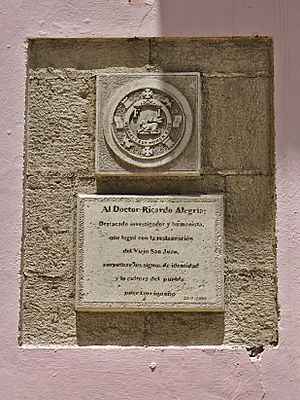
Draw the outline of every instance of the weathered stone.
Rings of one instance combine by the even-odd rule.
[[[146,315],[145,338],[145,344],[153,346],[166,345],[175,345],[179,346],[194,345],[215,345],[222,344],[224,339],[224,313],[150,313]]]
[[[73,275],[73,266],[70,259],[73,249],[72,231],[73,229],[71,216],[73,207],[73,181],[69,178],[62,179],[58,178],[41,177],[36,179],[30,177],[27,182],[26,199],[26,209],[24,222],[23,267],[24,274],[30,272],[47,274],[54,277],[68,275]]]
[[[154,312],[148,313],[142,312],[134,312],[94,313],[82,312],[77,314],[77,337],[79,345],[112,345],[133,346],[178,345],[215,345],[223,343],[224,335],[224,313],[192,313],[186,312],[182,313],[174,312],[170,313],[166,312]]]
[[[225,309],[225,334],[224,343],[249,344],[273,344],[277,342],[277,320],[278,316],[277,307],[277,292],[276,277],[274,271],[262,269],[249,265],[249,269],[236,270],[228,272],[225,281],[226,302]]]
[[[73,200],[77,201],[77,192],[81,192],[89,194],[96,193],[96,180],[94,176],[77,176],[75,179],[75,192],[74,190],[75,199]],[[76,202],[76,206],[77,208],[77,204]]]
[[[150,64],[158,66],[162,70],[166,72],[191,71],[214,74],[219,73],[229,74],[236,73],[240,73],[252,76],[260,73],[267,74],[272,73],[272,40],[269,38],[260,38],[250,37],[248,38],[189,38],[153,38],[150,42]]]
[[[204,80],[204,108],[202,142],[202,162],[204,171],[209,172],[225,173],[233,171],[239,173],[262,173],[267,174],[271,172],[273,168],[272,152],[273,146],[273,134],[272,81],[268,78],[214,78]]]
[[[263,268],[267,267],[275,269],[275,257],[274,204],[274,178],[267,176],[227,176],[226,181],[227,196],[225,200],[226,204],[225,231],[225,243],[226,265],[229,267],[251,267],[255,265]]]
[[[69,278],[52,277],[47,274],[40,274],[39,276],[35,275],[27,276],[26,274],[23,283],[23,319],[21,335],[21,340],[22,344],[48,345],[51,344],[76,344],[76,323],[74,307],[74,280]]]
[[[23,284],[22,342],[26,344],[67,344],[75,343],[75,327],[76,323],[74,306],[75,288],[76,249],[75,245],[76,229],[76,220],[77,192],[83,190],[87,193],[95,193],[95,179],[90,177],[77,177],[76,179],[68,177],[39,175],[27,177],[26,186],[26,209],[24,223],[23,268],[24,279]]]
[[[103,312],[99,313],[91,312],[81,312],[77,314],[77,340],[79,345],[111,345],[134,346],[142,346],[146,344],[144,339],[145,323],[146,314],[138,312],[117,312],[111,313]]]
[[[155,178],[149,180],[137,177],[133,178],[116,177],[104,178],[97,181],[97,193],[108,194],[120,194],[163,195],[173,195],[180,194],[184,195],[193,194],[216,194],[225,192],[225,177],[218,175],[202,175],[196,178],[177,178],[173,177],[165,178],[160,178],[159,181]]]
[[[50,174],[57,173],[64,174],[71,173],[91,174],[94,170],[95,113],[95,81],[92,77],[74,79],[68,78],[66,74],[59,78],[55,75],[51,80],[51,72],[48,72],[49,79],[33,79],[30,84],[28,96],[28,105],[30,109],[27,124],[27,152],[26,173],[31,174],[39,172]]]
[[[95,184],[93,178],[79,178],[75,180],[71,178],[39,175],[39,177],[30,176],[27,180],[27,188],[25,193],[26,199],[26,209],[24,223],[23,266],[23,270],[25,274],[36,273],[47,274],[48,276],[57,277],[67,276],[74,277],[75,253],[76,219],[77,191],[84,191],[89,194],[95,192]]]
[[[42,345],[60,344],[171,345],[177,345],[274,343],[277,339],[277,314],[276,297],[274,187],[272,83],[272,41],[267,38],[233,38],[219,39],[188,38],[184,39],[151,39],[151,50],[149,54],[148,40],[118,40],[110,39],[85,41],[77,40],[34,40],[30,52],[26,153],[26,160],[23,262],[24,282],[22,290],[21,334],[23,344]],[[170,312],[74,313],[76,256],[76,200],[78,192],[103,194],[172,195],[225,194],[225,251],[226,257],[225,280],[226,313],[210,313]],[[202,73],[204,82],[202,89],[203,100],[202,155],[205,174],[194,177],[143,178],[127,176],[94,178],[94,155],[96,87],[95,82],[97,73],[135,73],[149,71],[177,72],[193,71]],[[148,57],[150,53],[152,66],[148,66]]]
[[[50,67],[59,68],[74,68],[80,70],[100,69],[119,66],[125,68],[138,67],[143,66],[149,63],[149,41],[146,39],[110,39],[105,39],[37,39],[30,42],[30,50],[31,56],[30,63],[32,68],[46,68]]]

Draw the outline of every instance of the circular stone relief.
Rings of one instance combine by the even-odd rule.
[[[158,79],[145,78],[125,85],[119,88],[111,98],[104,113],[105,139],[112,151],[123,161],[134,166],[144,168],[151,168],[165,165],[180,155],[190,140],[193,122],[191,107],[182,93],[171,84]]]

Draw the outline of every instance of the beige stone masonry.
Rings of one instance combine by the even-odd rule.
[[[273,97],[273,66],[272,41],[268,38],[173,38],[76,40],[72,39],[31,40],[28,65],[28,82],[25,151],[24,209],[24,236],[22,260],[22,287],[20,343],[27,345],[217,345],[275,344],[277,340],[277,292],[275,218]],[[173,312],[147,312],[123,313],[75,312],[76,232],[77,193],[112,195],[177,195],[224,194],[225,248],[225,313]],[[145,178],[141,177],[95,177],[96,87],[96,76],[105,73],[139,73],[164,72],[198,72],[201,77],[202,111],[201,148],[202,174],[194,177]]]

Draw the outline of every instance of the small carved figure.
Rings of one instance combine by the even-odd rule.
[[[161,118],[157,118],[151,117],[147,119],[149,120],[142,120],[140,124],[140,128],[138,131],[138,133],[150,134],[159,134],[160,132],[159,128],[158,130],[159,124],[163,122],[163,119]]]

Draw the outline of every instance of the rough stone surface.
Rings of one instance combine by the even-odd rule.
[[[202,134],[203,166],[210,172],[215,173],[220,171],[224,173],[232,171],[239,173],[260,173],[269,174],[271,170],[273,143],[272,126],[273,122],[272,109],[272,81],[268,78],[210,78],[204,80],[204,89],[206,96],[204,100],[204,126]]]
[[[170,194],[174,195],[179,194],[185,195],[192,194],[196,194],[225,193],[225,177],[218,175],[202,175],[196,178],[181,178],[181,179],[172,177],[166,178],[162,178],[159,180],[160,184],[158,184],[157,178],[150,179],[136,178],[127,178],[119,177],[103,178],[97,181],[97,192],[105,194],[141,194],[145,195],[158,194],[165,195]]]
[[[230,176],[226,177],[226,211],[225,234],[226,260],[228,268],[235,267],[250,267],[255,266],[259,268],[275,268],[275,233],[274,220],[275,216],[274,197],[274,181],[273,177],[267,176],[256,176]]]
[[[151,64],[157,65],[163,70],[168,72],[183,71],[200,71],[206,74],[236,74],[234,73],[249,75],[270,74],[272,67],[272,42],[270,38],[222,38],[218,39],[212,38],[203,39],[191,38],[167,38],[165,39],[151,39],[150,44],[150,58]]]
[[[76,216],[77,192],[94,193],[96,185],[94,177],[71,177],[51,176],[39,174],[27,177],[26,200],[26,210],[24,222],[26,228],[23,246],[23,298],[22,318],[23,322],[20,338],[23,343],[28,344],[32,343],[41,345],[52,344],[76,344],[76,315],[74,307],[75,290],[76,238]]]
[[[276,343],[278,338],[277,335],[277,304],[276,279],[273,272],[267,269],[257,268],[253,265],[241,270],[232,271],[226,275],[225,283],[226,289],[225,334],[224,343],[249,344],[255,344]]]
[[[72,276],[72,261],[70,264],[70,258],[72,254],[72,221],[69,220],[72,213],[73,201],[72,195],[73,189],[72,179],[68,178],[63,179],[46,177],[37,179],[29,177],[27,182],[28,184],[26,195],[26,208],[28,211],[25,216],[26,234],[24,240],[23,249],[26,255],[23,264],[23,271],[25,274],[32,273],[37,273],[50,278],[55,278],[67,276]]]
[[[49,275],[35,274],[31,272],[30,275],[24,274],[23,285],[23,304],[22,317],[25,322],[21,333],[21,339],[24,344],[34,344],[38,345],[57,344],[76,344],[76,315],[74,310],[75,280],[68,277],[53,277]]]
[[[144,334],[145,328],[145,323],[146,313],[118,313],[105,313],[85,312],[83,313],[77,313],[77,340],[79,345],[120,345],[120,343],[125,346],[140,346],[145,344]]]
[[[30,52],[30,63],[32,68],[74,68],[78,70],[88,70],[115,67],[129,68],[138,67],[142,67],[148,63],[149,55],[149,39],[130,38],[132,39],[107,39],[97,40],[89,39],[57,40],[53,39],[43,40],[35,40],[31,41]]]
[[[157,312],[143,313],[138,312],[130,313],[94,313],[78,313],[77,320],[77,337],[79,345],[118,345],[121,343],[128,346],[183,345],[215,345],[222,344],[224,339],[224,313],[186,313],[170,312],[156,313]]]
[[[44,74],[40,74],[36,77],[34,73],[31,75],[28,93],[28,106],[30,110],[27,120],[27,174],[33,174],[39,172],[47,173],[74,174],[80,173],[89,174],[94,171],[93,155],[94,151],[95,113],[95,78],[89,74],[76,78],[64,71],[56,71],[50,72],[45,70]]]
[[[21,343],[37,345],[66,344],[90,345],[94,344],[137,345],[266,344],[277,342],[277,292],[275,260],[275,215],[273,148],[272,73],[272,43],[269,38],[247,38],[210,39],[92,40],[81,41],[63,40],[35,40],[31,42],[29,65],[25,192],[22,307],[21,320]],[[76,198],[78,193],[155,195],[166,194],[225,194],[225,313],[76,313],[74,309],[75,284]],[[179,178],[160,178],[104,177],[96,180],[94,176],[94,164],[96,73],[105,72],[165,71],[170,72],[196,71],[203,75],[203,119],[201,152],[205,173],[199,177]]]

